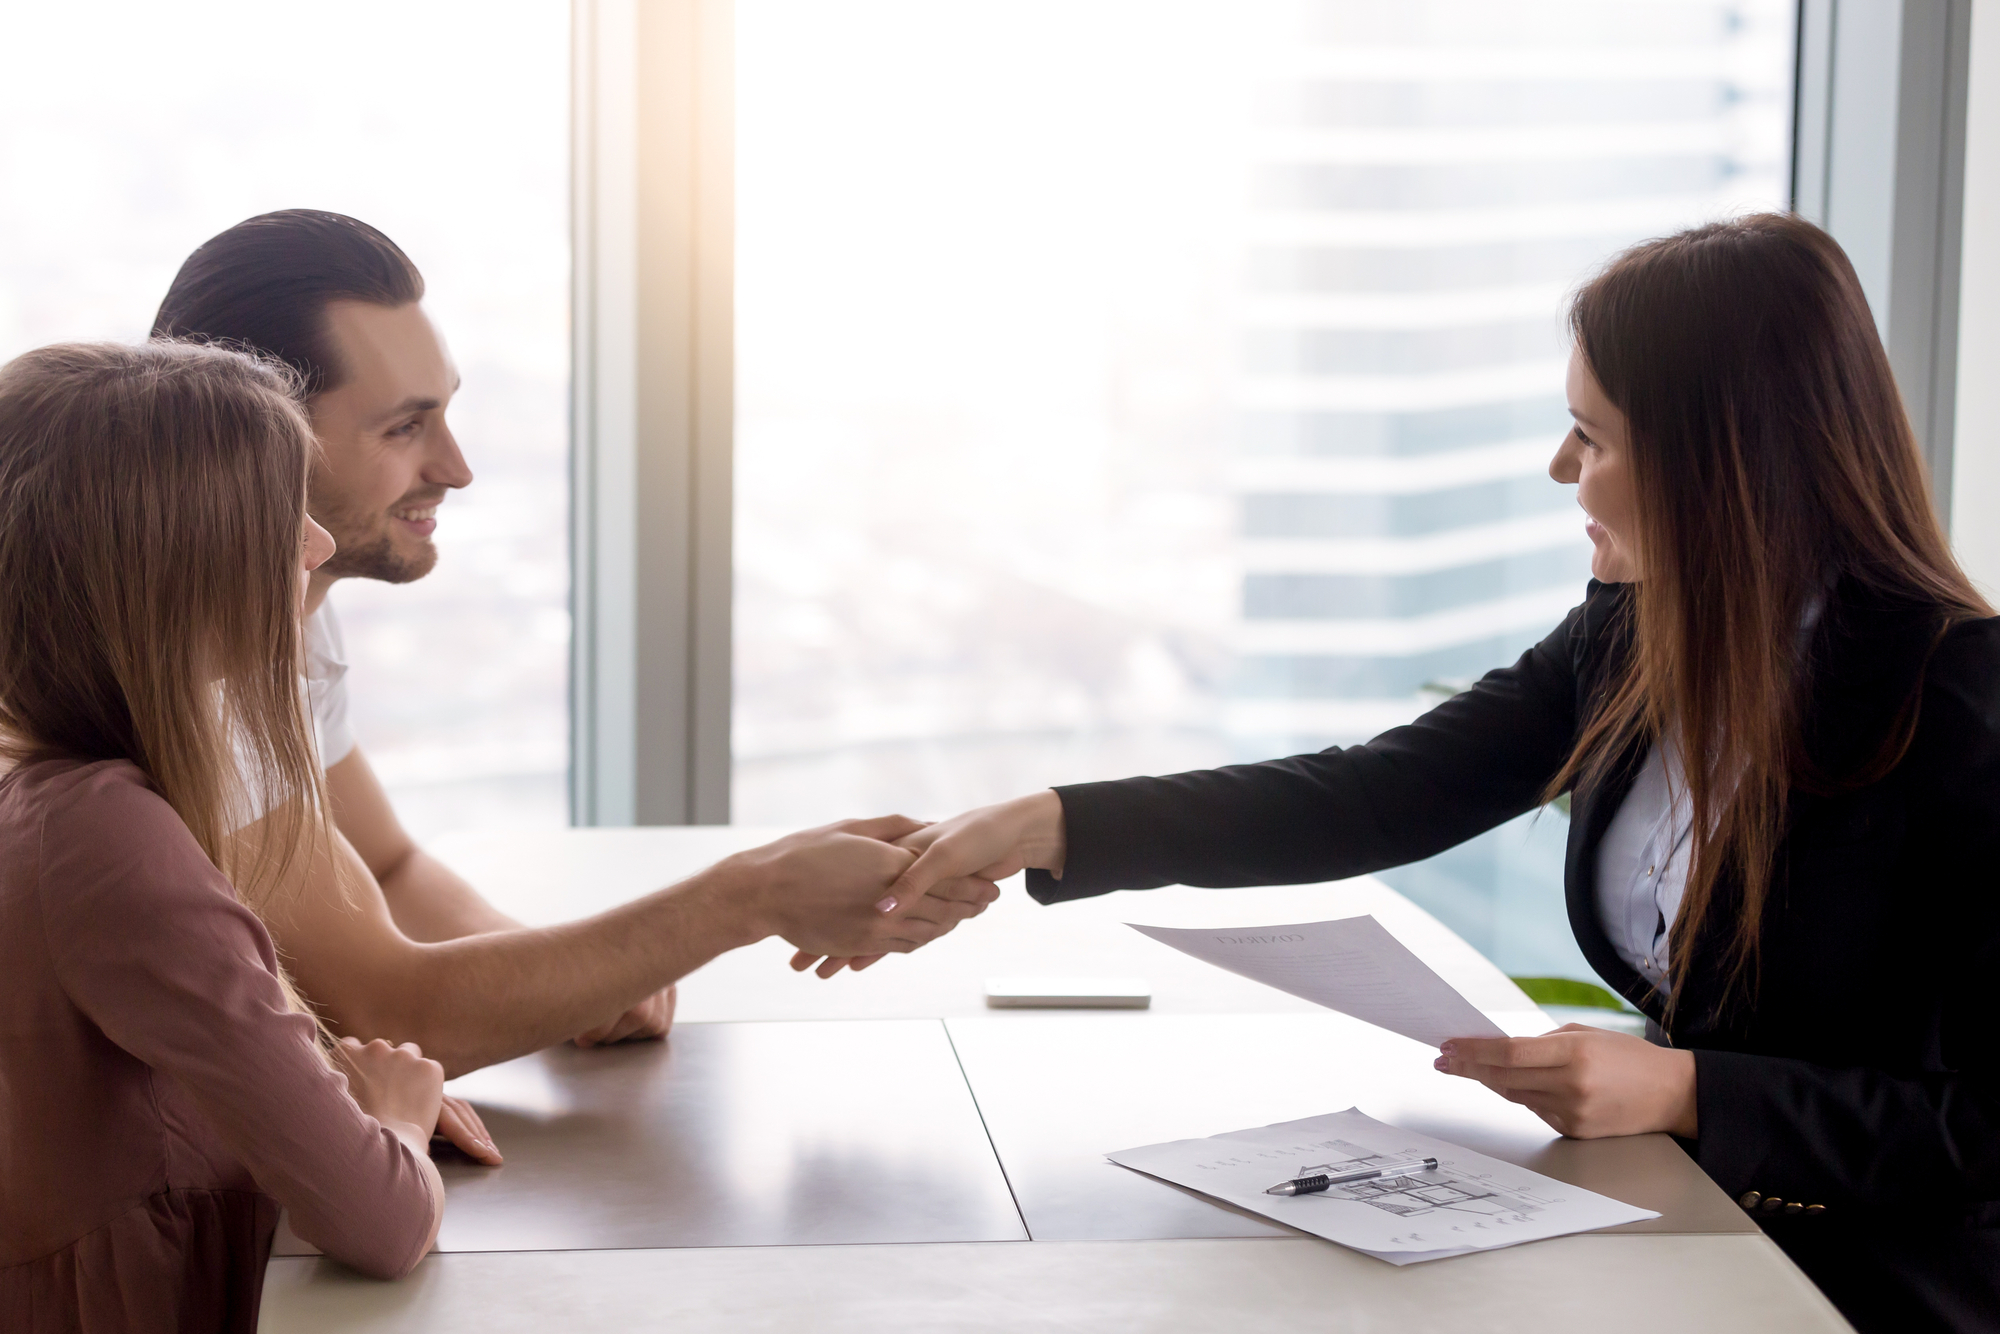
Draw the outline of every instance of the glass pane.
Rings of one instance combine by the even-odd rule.
[[[478,480],[445,502],[436,537],[442,557],[431,576],[405,588],[345,580],[333,590],[352,660],[353,712],[362,744],[415,834],[468,824],[565,824],[567,614],[567,8],[534,0],[360,0],[334,8],[216,0],[196,6],[103,0],[86,5],[13,5],[0,10],[0,48],[12,56],[0,95],[0,358],[58,339],[140,339],[181,260],[203,240],[246,217],[282,207],[320,207],[361,217],[397,240],[427,276],[429,306],[465,377],[450,418]]]
[[[739,367],[735,818],[790,824],[892,810],[934,815],[1053,783],[1200,766],[1356,742],[1408,719],[1539,638],[1581,597],[1589,552],[1571,496],[1544,472],[1563,430],[1564,294],[1621,245],[1689,223],[1784,201],[1793,15],[1789,3],[1181,0],[1012,0],[1004,4],[741,0],[739,7]],[[1570,940],[1560,894],[1562,815],[1549,812],[1388,876],[1513,972],[1589,975]]]

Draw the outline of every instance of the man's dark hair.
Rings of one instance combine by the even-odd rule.
[[[353,218],[330,212],[292,209],[255,216],[224,231],[195,250],[180,268],[154,320],[151,336],[220,343],[251,349],[280,359],[297,371],[307,397],[338,387],[343,374],[334,353],[325,316],[329,301],[348,299],[395,307],[422,299],[424,279],[403,251],[381,232]]]

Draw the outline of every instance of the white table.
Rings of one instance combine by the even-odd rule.
[[[1232,891],[1164,890],[1041,908],[1012,885],[989,913],[925,950],[826,982],[785,969],[789,949],[776,940],[723,957],[683,982],[679,1022],[775,1021],[770,1042],[810,1019],[943,1019],[1032,1241],[608,1248],[582,1231],[574,1249],[458,1250],[431,1256],[404,1284],[374,1284],[322,1259],[274,1258],[268,1275],[262,1327],[272,1331],[630,1330],[1206,1330],[1252,1324],[1261,1329],[1842,1330],[1848,1327],[1787,1259],[1663,1135],[1587,1143],[1561,1140],[1524,1110],[1431,1071],[1423,1048],[1184,957],[1125,928],[1125,920],[1170,925],[1276,924],[1370,912],[1510,1031],[1537,1032],[1544,1019],[1500,972],[1426,913],[1377,882]],[[1347,1104],[1663,1211],[1655,1222],[1401,1269],[1219,1209],[1102,1164],[1102,1150],[1338,1109]],[[512,914],[534,924],[582,916],[656,887],[777,831],[734,828],[570,831],[444,839],[434,848]],[[1152,1010],[1082,1016],[986,1011],[982,979],[1007,974],[1142,976],[1152,985]],[[571,1070],[600,1082],[616,1080],[558,1052],[467,1077],[471,1093]],[[1270,1056],[1302,1050],[1338,1052],[1326,1072]],[[579,1154],[579,1174],[615,1170],[614,1159]],[[571,1204],[594,1204],[590,1180],[577,1180]],[[726,1035],[690,1028],[689,1049]],[[981,1169],[965,1167],[974,1211]],[[560,1194],[564,1184],[543,1174],[535,1189]],[[620,1057],[636,1070],[664,1053]]]

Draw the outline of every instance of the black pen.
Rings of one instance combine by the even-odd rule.
[[[1437,1168],[1439,1159],[1434,1157],[1333,1175],[1321,1174],[1289,1180],[1269,1188],[1264,1193],[1273,1195],[1288,1196],[1326,1191],[1331,1186],[1404,1175]]]

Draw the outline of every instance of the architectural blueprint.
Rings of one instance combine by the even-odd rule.
[[[1651,1218],[1658,1215],[1429,1137],[1398,1130],[1351,1108],[1344,1112],[1220,1135],[1109,1153],[1112,1162],[1209,1195],[1398,1265],[1510,1245]],[[1277,1182],[1322,1172],[1339,1175],[1378,1164],[1432,1157],[1438,1159],[1437,1169],[1336,1186],[1322,1193],[1285,1197],[1263,1193]]]

